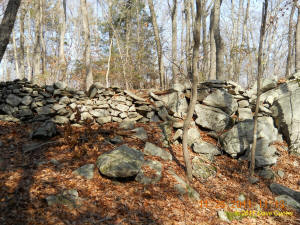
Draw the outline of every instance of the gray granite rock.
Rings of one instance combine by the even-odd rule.
[[[135,179],[136,181],[145,185],[153,184],[158,182],[161,179],[162,175],[162,171],[163,167],[161,163],[157,161],[147,160],[146,160],[143,165],[141,169],[137,175]],[[147,173],[145,175],[145,167],[147,167],[147,171],[148,173],[149,168],[152,173],[151,172],[151,176],[147,175]]]
[[[140,170],[142,165],[144,162],[144,157],[143,153],[139,151],[132,148],[130,148],[126,145],[121,145],[121,146],[111,151],[104,153],[98,157],[96,164],[101,173],[106,176],[116,178],[121,177],[119,178],[131,177],[137,175]]]
[[[146,142],[146,144],[144,148],[144,154],[147,155],[157,156],[165,160],[172,160],[172,155],[168,152],[157,146],[149,142]]]
[[[83,166],[82,166],[71,173],[78,175],[79,175],[87,179],[87,180],[92,179],[93,179],[94,175],[94,164],[87,164]]]
[[[50,138],[55,136],[56,134],[57,136],[58,131],[57,131],[55,123],[51,121],[46,121],[43,123],[38,127],[34,130],[33,131],[31,137],[34,138]]]
[[[202,141],[200,141],[193,144],[193,150],[194,152],[204,154],[219,155],[221,154],[220,150],[215,145]]]

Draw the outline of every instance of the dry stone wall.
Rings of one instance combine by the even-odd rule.
[[[93,84],[88,93],[70,88],[63,83],[59,82],[41,87],[24,80],[0,82],[0,120],[13,121],[25,121],[30,122],[51,120],[58,124],[70,123],[75,124],[83,124],[86,119],[101,124],[109,122],[135,121],[140,122],[165,122],[162,127],[167,140],[172,142],[181,141],[183,122],[191,95],[190,83],[175,84],[172,89],[166,91],[150,90],[143,90],[143,95],[124,90],[117,87],[105,88],[99,83]],[[213,152],[225,152],[233,157],[248,159],[252,143],[253,129],[253,113],[255,109],[256,95],[256,85],[247,91],[233,81],[219,81],[213,80],[200,83],[198,87],[198,93],[192,126],[189,131],[189,138],[188,143],[196,151],[201,153],[203,144],[198,128],[206,129],[212,137],[219,140],[223,149],[214,149]],[[258,167],[273,165],[277,159],[276,149],[270,145],[281,138],[281,133],[286,140],[294,153],[299,154],[300,136],[300,102],[299,74],[295,74],[286,82],[280,84],[275,80],[265,78],[262,82],[262,88],[261,103],[259,109],[259,117],[257,154],[256,158]],[[170,129],[174,129],[175,135],[171,137]]]

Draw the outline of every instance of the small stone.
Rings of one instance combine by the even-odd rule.
[[[156,183],[157,182],[161,179],[162,175],[162,168],[163,168],[161,163],[157,161],[147,160],[146,160],[143,165],[141,169],[137,175],[135,179],[136,181],[145,185],[152,184]],[[151,170],[153,171],[154,175],[150,176],[147,176],[144,172],[143,166],[147,166]]]
[[[145,148],[144,149],[144,153],[147,155],[157,156],[165,160],[172,160],[172,155],[168,152],[157,146],[149,142],[146,142]]]
[[[173,128],[178,128],[176,129],[180,128],[183,128],[184,121],[177,121],[179,122],[174,122],[173,124]]]
[[[133,121],[125,120],[123,121],[119,124],[119,128],[123,129],[130,130],[134,129],[135,123],[137,122]]]
[[[54,159],[51,159],[50,162],[56,166],[58,166],[60,164],[58,160]]]
[[[173,137],[173,141],[175,141],[180,138],[182,138],[183,132],[183,130],[182,129],[178,129],[175,133]]]
[[[59,81],[55,83],[54,84],[54,88],[62,90],[66,88],[67,84],[66,86],[66,83]]]
[[[251,184],[255,184],[259,182],[259,178],[255,177],[249,177],[249,181]]]
[[[270,180],[274,179],[275,174],[274,173],[271,169],[264,169],[259,172],[259,176],[263,177],[262,178]]]
[[[193,144],[193,151],[197,153],[206,154],[217,155],[221,155],[221,153],[219,149],[214,145],[203,141],[199,141]]]
[[[280,170],[278,170],[277,173],[280,178],[283,178],[284,176],[284,172]]]
[[[121,136],[115,136],[115,137],[109,140],[112,144],[119,144],[123,143],[123,137]]]
[[[240,202],[244,202],[246,199],[246,197],[242,194],[240,194],[238,198],[238,199]]]
[[[6,99],[6,103],[7,103],[12,106],[17,106],[21,103],[22,99],[19,97],[13,94],[9,94],[7,98]]]
[[[27,106],[31,104],[32,102],[32,97],[30,96],[24,96],[22,99],[22,103],[23,105],[27,105]]]
[[[89,120],[93,120],[93,119],[92,115],[87,112],[83,112],[81,115],[81,119],[82,121]]]
[[[231,222],[228,218],[226,213],[222,210],[220,210],[219,212],[218,210],[218,215],[220,219],[221,220],[227,222],[231,223],[229,222]]]
[[[96,119],[97,123],[102,124],[108,123],[112,121],[112,117],[110,116],[104,116],[106,117],[101,117]]]
[[[29,117],[33,116],[33,114],[31,110],[29,109],[22,109],[20,110],[19,111],[19,116],[22,117]]]
[[[45,121],[44,123],[39,126],[39,127],[34,130],[31,136],[33,138],[49,138],[54,137],[57,133],[56,125],[51,121]]]
[[[54,123],[61,124],[65,124],[69,122],[69,119],[68,118],[64,116],[56,115],[55,117],[50,120],[54,122]]]
[[[146,130],[142,127],[138,127],[132,130],[137,133],[133,135],[135,137],[143,141],[147,140],[148,138],[148,136]]]
[[[74,171],[73,170],[73,174],[79,175],[89,180],[90,178],[91,180],[94,176],[94,164],[87,164],[79,168]]]
[[[60,97],[59,104],[66,105],[70,103],[70,101],[69,97],[65,96],[64,95],[61,99]]]

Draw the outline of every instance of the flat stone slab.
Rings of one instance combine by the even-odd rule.
[[[168,152],[157,146],[149,142],[146,142],[146,144],[144,148],[144,153],[147,155],[157,156],[165,160],[172,160],[172,155]]]

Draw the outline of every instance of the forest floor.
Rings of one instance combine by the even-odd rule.
[[[82,225],[87,224],[183,224],[229,224],[220,220],[217,212],[221,210],[234,212],[235,210],[230,204],[236,202],[240,194],[246,196],[247,205],[242,205],[241,208],[248,211],[253,210],[256,204],[261,205],[262,211],[267,212],[290,211],[290,215],[281,216],[269,215],[248,216],[234,219],[231,224],[300,224],[300,214],[289,208],[283,208],[275,203],[275,197],[268,188],[270,181],[261,179],[257,184],[251,185],[248,180],[248,165],[246,161],[239,161],[226,155],[216,156],[212,165],[217,168],[217,174],[204,182],[194,179],[192,186],[200,195],[201,201],[190,200],[188,196],[180,197],[174,188],[175,180],[168,172],[170,168],[184,179],[184,163],[181,145],[172,145],[168,150],[176,160],[164,161],[157,157],[145,156],[145,159],[149,159],[161,161],[164,169],[162,179],[156,184],[145,186],[133,180],[121,181],[112,180],[100,175],[96,166],[93,179],[87,180],[73,174],[71,172],[83,165],[90,163],[95,163],[99,155],[117,147],[105,141],[108,137],[112,137],[119,126],[115,123],[106,124],[100,128],[109,132],[99,132],[98,126],[85,126],[81,128],[71,126],[59,127],[60,134],[51,139],[54,144],[26,153],[22,153],[22,145],[32,142],[29,135],[35,124],[18,124],[0,121],[0,160],[0,214],[0,225],[53,224],[57,225],[64,224]],[[282,170],[285,174],[283,178],[275,177],[275,181],[288,187],[300,191],[300,175],[299,171],[300,157],[291,156],[283,149],[284,143],[277,143],[280,156],[276,165],[271,168],[275,171]],[[84,201],[80,208],[71,208],[59,205],[49,206],[45,199],[50,195],[56,194],[67,189],[76,189]],[[161,131],[156,123],[136,124],[145,128],[149,137],[148,141],[161,147],[160,139]],[[143,141],[124,135],[124,142],[130,147],[142,150],[145,144]],[[209,138],[202,130],[203,139],[216,144],[214,140]],[[50,163],[55,159],[59,164]]]

